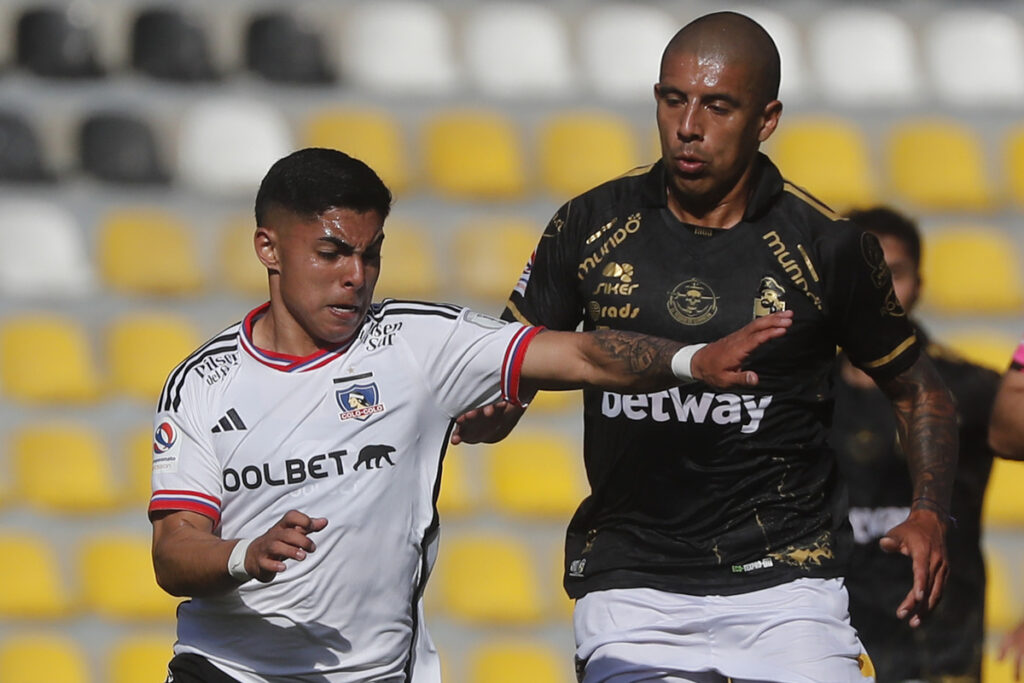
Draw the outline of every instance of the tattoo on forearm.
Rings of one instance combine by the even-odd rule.
[[[912,507],[930,509],[948,517],[958,451],[958,437],[954,405],[948,391],[929,360],[923,356],[909,369],[881,386],[893,401],[901,440],[914,486],[914,501]]]
[[[633,375],[661,376],[670,371],[671,357],[681,346],[677,343],[636,333],[614,330],[600,330],[592,333],[598,346],[611,362],[625,364]]]

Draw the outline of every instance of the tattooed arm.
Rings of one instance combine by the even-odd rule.
[[[897,609],[897,617],[908,618],[912,627],[920,625],[922,616],[938,603],[948,571],[944,536],[951,518],[949,514],[958,450],[958,437],[954,405],[947,389],[929,359],[922,355],[910,368],[891,380],[879,384],[891,400],[896,414],[899,436],[907,461],[913,483],[911,512],[906,521],[890,530],[880,541],[881,548],[888,552],[899,552],[912,558],[914,582],[911,590]]]
[[[534,339],[527,350],[522,368],[522,392],[539,389],[557,390],[561,389],[600,388],[638,392],[656,391],[678,385],[680,381],[672,372],[672,357],[684,346],[677,342],[635,333],[613,330],[600,330],[584,333],[545,331]],[[757,383],[757,374],[742,369],[742,364],[753,350],[766,341],[781,336],[792,323],[792,312],[783,312],[757,319],[737,331],[703,347],[692,358],[690,370],[694,378],[716,387],[751,386]]]

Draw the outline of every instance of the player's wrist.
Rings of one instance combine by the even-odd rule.
[[[681,381],[692,381],[696,379],[693,368],[693,359],[697,352],[707,345],[706,343],[701,343],[684,346],[675,353],[671,360],[671,369],[674,376]]]
[[[229,575],[240,583],[244,583],[255,577],[247,571],[245,565],[245,561],[248,548],[255,539],[240,539],[232,549],[228,559],[227,567]]]

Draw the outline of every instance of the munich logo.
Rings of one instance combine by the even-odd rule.
[[[375,382],[364,384],[357,384],[341,389],[337,389],[335,393],[336,399],[342,411],[339,416],[341,420],[355,419],[364,421],[373,415],[384,411],[385,407],[380,401],[379,391]]]
[[[168,421],[164,421],[155,430],[153,441],[153,454],[161,454],[165,453],[176,443],[177,433],[172,424]]]
[[[783,297],[785,293],[785,289],[781,286],[775,278],[769,275],[765,275],[761,279],[754,302],[753,314],[755,318],[763,317],[777,312],[786,310],[786,303]]]
[[[692,278],[677,285],[669,294],[667,304],[668,309],[673,318],[680,323],[686,325],[699,325],[705,323],[717,314],[717,297],[707,284],[696,278]]]

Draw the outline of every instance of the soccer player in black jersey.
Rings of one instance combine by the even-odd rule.
[[[988,422],[999,380],[998,373],[963,360],[945,347],[930,341],[918,325],[915,333],[954,397],[958,418],[960,447],[951,510],[958,523],[948,533],[950,575],[942,602],[920,628],[914,631],[898,621],[890,607],[908,590],[913,577],[902,559],[883,552],[877,542],[892,525],[906,518],[912,490],[905,459],[896,436],[896,425],[880,391],[869,376],[851,365],[844,355],[837,369],[835,414],[830,440],[837,453],[849,490],[850,514],[855,540],[846,579],[852,622],[870,655],[880,682],[913,679],[979,681],[984,635],[985,566],[980,545],[982,500],[994,457],[987,443]],[[851,212],[850,219],[879,238],[898,298],[908,313],[913,310],[921,289],[920,265],[921,243],[915,224],[887,207]]]
[[[837,344],[881,386],[893,405],[913,483],[909,517],[885,534],[884,549],[910,556],[915,582],[892,611],[916,626],[939,599],[947,572],[944,542],[957,449],[953,403],[897,301],[878,241],[786,181],[759,148],[779,123],[779,56],[764,28],[742,15],[724,11],[699,18],[676,33],[664,53],[654,90],[663,158],[576,196],[555,212],[509,301],[503,317],[555,328],[641,330],[693,344],[776,310],[794,310],[794,324],[785,338],[768,342],[748,360],[762,380],[754,391],[720,392],[699,383],[662,393],[584,392],[584,458],[592,493],[582,502],[567,528],[564,587],[575,600],[576,656],[583,681],[848,681],[870,678],[870,664],[850,624],[841,576],[853,541],[835,455],[826,442],[832,407],[830,379]],[[455,442],[496,440],[509,431],[519,411],[500,405],[465,415]]]

